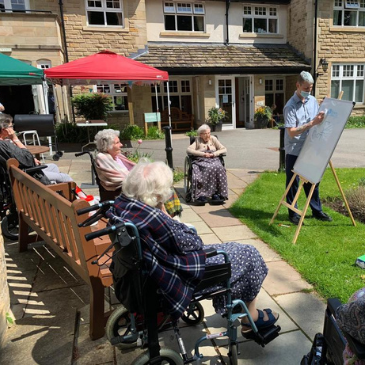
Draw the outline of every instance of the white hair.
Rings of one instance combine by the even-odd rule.
[[[155,208],[160,203],[165,203],[170,197],[172,193],[173,175],[171,169],[166,164],[161,161],[153,162],[147,162],[143,161],[134,166],[134,167],[127,176],[123,183],[123,192],[127,197],[134,198],[147,204]]]
[[[314,80],[312,76],[309,72],[305,71],[302,71],[299,76],[298,79],[298,81],[301,85],[304,82],[309,82],[307,83],[313,84],[314,82]]]
[[[95,139],[96,147],[99,152],[107,152],[111,148],[114,143],[115,137],[119,137],[120,133],[120,131],[112,129],[105,129],[100,131],[95,135]]]
[[[197,130],[197,134],[199,135],[208,130],[210,131],[210,127],[206,124],[202,124]]]

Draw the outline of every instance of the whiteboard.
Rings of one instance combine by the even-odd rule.
[[[325,116],[322,122],[310,129],[301,151],[296,161],[293,170],[296,173],[313,184],[319,183],[321,179],[339,140],[344,128],[353,108],[354,103],[351,101],[346,101],[330,98],[325,98],[321,104],[319,111],[325,111]]]

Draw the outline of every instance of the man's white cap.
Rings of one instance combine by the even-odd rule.
[[[302,71],[300,74],[300,75],[304,81],[309,82],[307,83],[313,84],[314,82],[314,80],[312,76],[309,72],[305,71]]]

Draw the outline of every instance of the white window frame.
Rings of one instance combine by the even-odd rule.
[[[365,23],[364,25],[359,25],[359,17],[360,13],[365,13],[365,0],[335,0],[334,2],[333,13],[333,20],[335,17],[335,12],[337,11],[341,11],[341,23],[340,25],[336,24],[334,24],[334,26],[339,27],[358,27],[362,28],[365,27]],[[348,12],[356,13],[356,24],[354,25],[346,25],[345,22],[345,11]]]
[[[266,77],[264,82],[265,84],[265,96],[268,94],[273,95],[273,103],[277,105],[277,102],[275,96],[277,94],[282,94],[283,96],[283,101],[285,101],[285,91],[286,87],[285,82],[285,78],[283,77]],[[272,81],[272,84],[273,86],[272,90],[266,90],[266,81]],[[281,81],[282,83],[282,89],[277,89],[277,81]],[[267,106],[271,107],[273,105],[267,105]]]
[[[353,92],[352,99],[350,96],[350,101],[354,101],[358,104],[364,104],[365,82],[365,63],[353,64],[349,64],[333,64],[331,70],[331,85],[333,81],[339,81],[339,90],[342,91],[342,82],[347,80],[353,81]],[[358,101],[355,101],[356,89],[356,81],[363,81],[363,89],[362,100]],[[350,67],[353,67],[353,75],[349,76],[345,74]],[[332,84],[331,86],[331,95],[332,93]]]
[[[206,28],[206,15],[205,8],[204,4],[200,3],[196,3],[188,1],[163,1],[164,26],[166,31],[172,31],[176,32],[187,31],[185,30],[177,30],[178,22],[178,16],[184,15],[185,16],[191,16],[192,29],[189,31],[193,32],[204,33]],[[165,15],[171,16],[174,15],[175,17],[175,30],[166,30]],[[204,23],[203,26],[203,30],[194,30],[194,17],[196,16],[203,18]],[[189,7],[183,7],[183,5],[189,5]],[[167,6],[165,5],[170,4]]]
[[[3,0],[1,3],[5,3],[4,4],[5,9],[10,9],[6,11],[8,12],[17,11],[17,12],[20,11],[20,12],[29,10],[30,8],[29,0],[25,0],[23,1],[24,5],[24,9],[20,10],[13,10],[13,6],[12,2],[19,2],[19,0]],[[20,0],[21,1],[23,0]]]
[[[169,80],[169,92],[170,98],[174,96],[178,96],[179,100],[179,109],[182,105],[181,96],[191,96],[191,106],[193,109],[193,83],[192,78],[188,77],[172,79]],[[164,110],[168,108],[168,105],[163,101],[168,97],[167,90],[167,82],[164,82],[159,85],[151,85],[151,97],[154,98],[156,97],[155,87],[157,87],[157,95],[161,98],[162,104],[158,106],[160,110]],[[190,90],[183,92],[182,89],[182,82],[188,82]],[[174,90],[176,84],[176,92]]]
[[[87,21],[87,25],[91,27],[96,27],[117,28],[124,28],[125,26],[124,13],[123,4],[123,0],[116,0],[119,1],[120,6],[117,8],[108,8],[107,6],[108,0],[85,0],[86,17]],[[90,24],[88,18],[88,12],[90,11],[103,13],[104,17],[104,24]],[[108,25],[107,23],[107,19],[106,14],[108,13],[119,13],[121,14],[121,18],[122,24],[120,25]],[[89,2],[95,2],[93,1],[101,2],[102,6],[101,7],[89,6]]]
[[[123,113],[129,113],[128,106],[128,95],[127,90],[128,84],[124,83],[120,83],[110,84],[105,83],[101,84],[102,83],[95,85],[94,86],[94,92],[99,92],[104,94],[112,98],[113,108],[112,112]],[[114,97],[119,97],[121,96],[125,97],[125,101],[126,109],[121,110],[115,108],[117,107],[114,101]],[[126,88],[126,90],[124,91],[118,91],[118,87],[115,86],[117,85],[121,85],[121,86]],[[109,91],[105,91],[106,88],[109,88]]]
[[[279,7],[270,5],[264,6],[251,5],[243,4],[243,23],[245,19],[251,20],[252,24],[252,32],[247,32],[242,28],[244,33],[261,34],[279,34]],[[263,32],[255,32],[255,27],[254,25],[255,19],[266,19],[266,25],[268,30]],[[269,32],[269,20],[276,20],[276,33]],[[275,15],[272,15],[272,12],[275,12]],[[265,14],[261,14],[259,13],[265,12]],[[258,12],[259,14],[255,14]]]
[[[51,61],[49,60],[40,59],[42,60],[37,60],[37,68],[42,69],[46,69],[51,68]]]

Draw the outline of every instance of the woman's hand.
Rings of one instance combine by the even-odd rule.
[[[210,158],[214,157],[214,154],[209,152],[207,152],[203,155],[205,156],[203,157]]]

